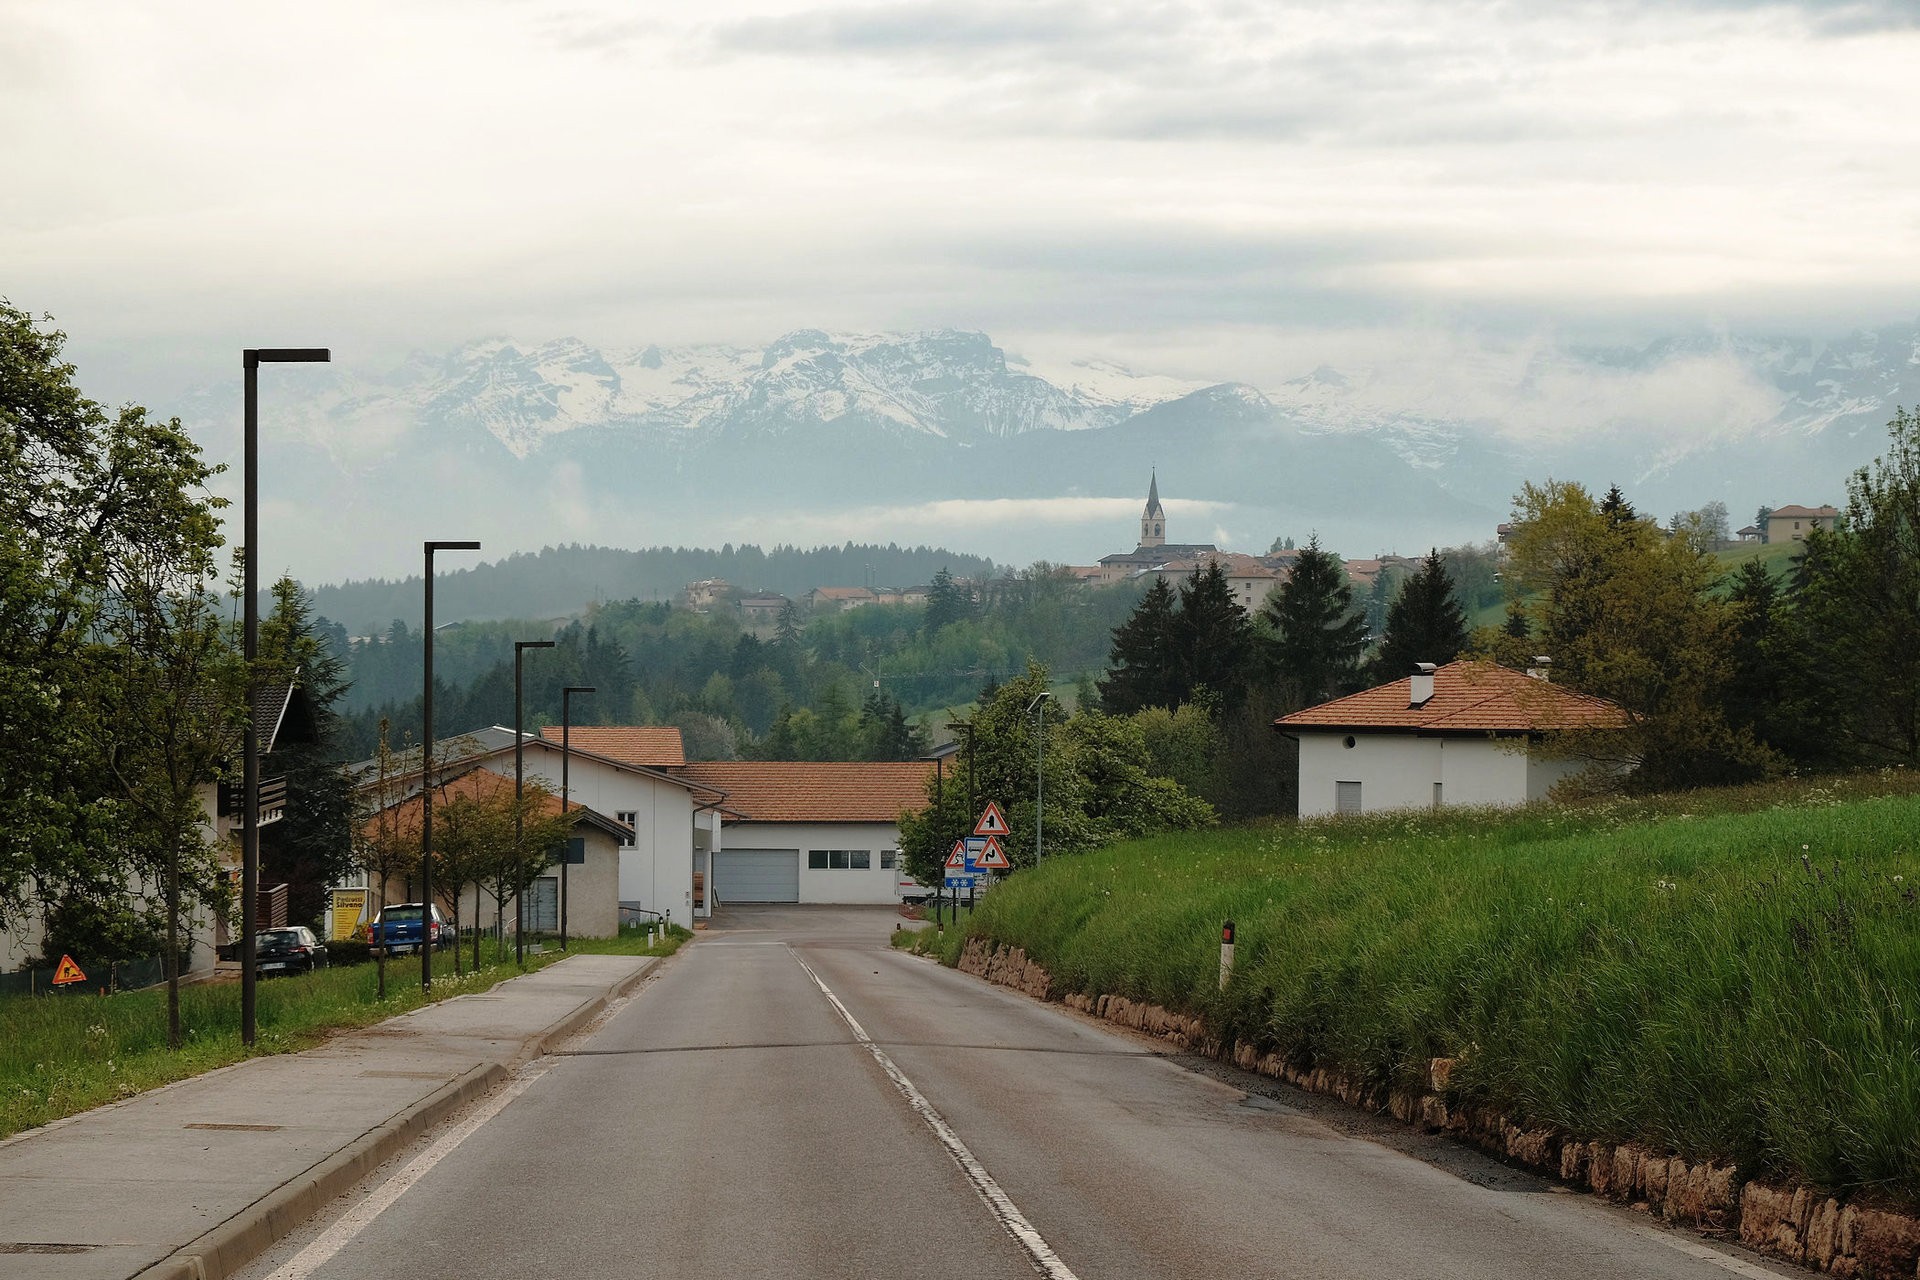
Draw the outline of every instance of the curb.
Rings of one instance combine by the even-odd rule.
[[[509,1071],[503,1064],[481,1063],[366,1133],[292,1181],[287,1182],[153,1266],[138,1273],[133,1280],[223,1280],[272,1245],[449,1114],[504,1081]]]
[[[550,1051],[550,1047],[591,1022],[613,1000],[627,993],[656,967],[651,962],[616,982],[528,1039],[508,1062],[481,1062],[377,1126],[295,1178],[283,1184],[165,1258],[135,1274],[130,1280],[225,1280],[452,1113],[504,1082],[514,1067]]]

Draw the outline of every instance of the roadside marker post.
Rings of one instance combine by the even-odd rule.
[[[1219,988],[1225,991],[1234,964],[1235,954],[1235,926],[1233,920],[1226,920],[1222,926],[1219,975]]]

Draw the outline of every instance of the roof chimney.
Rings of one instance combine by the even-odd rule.
[[[1415,670],[1411,678],[1409,709],[1422,708],[1434,695],[1434,676],[1436,665],[1429,662],[1415,663]]]
[[[1532,664],[1526,673],[1529,677],[1551,683],[1551,670],[1552,660],[1550,656],[1544,655],[1536,655],[1532,660]]]

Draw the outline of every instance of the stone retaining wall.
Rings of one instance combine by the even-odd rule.
[[[1552,1177],[1705,1233],[1733,1236],[1756,1251],[1842,1277],[1870,1280],[1920,1275],[1920,1218],[1854,1205],[1801,1188],[1780,1188],[1742,1179],[1735,1165],[1695,1163],[1636,1144],[1587,1141],[1549,1129],[1524,1129],[1489,1108],[1449,1104],[1444,1095],[1454,1060],[1433,1059],[1423,1091],[1365,1086],[1322,1068],[1302,1070],[1275,1053],[1262,1054],[1249,1045],[1224,1046],[1208,1033],[1201,1018],[1121,996],[1055,992],[1050,974],[1020,948],[991,948],[978,938],[968,940],[958,966],[962,971],[1148,1034],[1180,1046],[1372,1111],[1385,1112],[1427,1131],[1447,1133]]]

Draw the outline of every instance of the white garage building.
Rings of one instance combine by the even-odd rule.
[[[744,903],[899,903],[904,873],[899,860],[899,814],[925,807],[930,766],[923,762],[701,762],[674,772],[721,795],[722,838],[713,856],[710,900],[720,906]]]
[[[1487,662],[1459,661],[1438,667],[1425,663],[1411,676],[1288,715],[1275,722],[1275,728],[1298,739],[1299,814],[1302,818],[1455,805],[1517,805],[1544,799],[1553,785],[1585,767],[1580,761],[1544,757],[1533,748],[1552,730],[1607,728],[1624,723],[1624,713],[1615,704],[1552,684],[1541,674],[1527,674]]]

